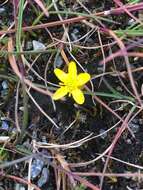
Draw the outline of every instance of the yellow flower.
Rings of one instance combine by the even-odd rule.
[[[54,71],[54,72],[57,77],[61,82],[58,84],[60,84],[60,88],[53,94],[53,100],[57,100],[63,97],[68,94],[69,94],[70,97],[72,95],[76,103],[81,104],[83,104],[85,100],[84,95],[80,88],[86,83],[90,80],[90,75],[87,73],[83,73],[77,74],[76,62],[72,61],[69,64],[68,69],[68,73],[66,73],[63,71],[57,68]]]

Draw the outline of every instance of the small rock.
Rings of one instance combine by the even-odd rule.
[[[8,82],[6,80],[2,82],[1,85],[1,97],[5,98],[8,94]]]
[[[34,159],[32,163],[31,170],[31,178],[33,178],[33,179],[37,177],[40,173],[41,172],[44,165],[44,161],[43,161],[39,159]]]
[[[2,88],[5,89],[3,90],[8,89],[8,82],[7,81],[3,81],[2,84]]]
[[[128,25],[132,25],[135,24],[135,20],[134,19],[130,19],[128,22]]]
[[[61,56],[58,56],[55,61],[55,67],[59,67],[57,68],[61,67],[61,66],[63,63],[63,58],[62,60]]]
[[[36,50],[42,50],[46,49],[45,45],[42,43],[38,41],[34,40],[32,41],[33,45],[33,49]]]
[[[26,190],[26,188],[22,185],[17,183],[15,187],[15,190]]]
[[[9,126],[8,122],[4,120],[3,122],[2,120],[1,129],[4,130],[8,131],[9,127]]]
[[[129,145],[133,143],[132,142],[131,139],[127,139],[126,141],[128,145],[129,143]]]
[[[0,8],[0,14],[4,12],[5,12],[5,8]]]
[[[71,34],[72,38],[74,41],[78,40],[81,36],[79,31],[76,27],[75,30],[74,28]]]
[[[140,125],[136,124],[132,122],[128,124],[130,125],[129,126],[133,133],[137,133],[139,131]]]
[[[100,136],[102,139],[105,139],[107,137],[107,132],[106,133],[104,129],[100,129],[99,133],[100,132],[100,134],[102,134],[102,135]],[[102,133],[103,133],[103,134]]]
[[[38,183],[38,187],[41,187],[48,181],[49,177],[49,169],[46,167],[44,167],[42,171],[41,177],[39,178]]]

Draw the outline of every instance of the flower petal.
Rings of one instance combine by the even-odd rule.
[[[80,73],[77,77],[77,84],[78,86],[82,86],[89,81],[91,77],[90,76],[88,73]]]
[[[54,99],[52,100],[57,100],[65,96],[68,92],[68,90],[66,86],[62,86],[64,87],[61,87],[54,93],[52,97]]]
[[[69,62],[68,71],[69,77],[73,79],[75,79],[77,76],[77,72],[76,63],[74,61],[70,61],[72,62]]]
[[[67,75],[68,77],[67,73],[66,73],[63,71],[57,68],[53,70],[55,71],[54,72],[57,77],[60,81],[65,82],[67,79]]]
[[[83,104],[85,100],[83,92],[79,89],[78,88],[72,91],[72,95],[76,103],[81,104]]]

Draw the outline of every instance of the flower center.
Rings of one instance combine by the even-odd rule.
[[[70,92],[71,92],[77,88],[77,81],[75,80],[70,80],[65,83],[65,84],[67,87],[69,91]]]
[[[62,86],[66,86],[68,88],[68,92],[71,94],[73,90],[74,90],[78,87],[77,82],[75,79],[71,80],[72,79],[68,80],[63,83],[60,82],[59,85]]]

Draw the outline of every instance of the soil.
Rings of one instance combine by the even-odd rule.
[[[73,101],[71,97],[67,97],[54,103],[50,97],[42,94],[34,90],[30,90],[31,95],[42,109],[60,128],[56,128],[51,122],[37,107],[30,97],[26,94],[27,102],[27,111],[28,117],[26,127],[23,127],[23,121],[24,97],[22,85],[20,85],[17,109],[17,116],[22,133],[19,134],[16,127],[16,119],[15,114],[18,79],[9,64],[9,60],[7,54],[1,54],[0,61],[0,115],[1,113],[0,127],[1,137],[6,136],[10,136],[10,141],[5,143],[0,144],[1,152],[0,150],[1,168],[0,189],[8,190],[16,189],[21,190],[22,188],[26,189],[27,185],[19,180],[10,178],[9,175],[19,177],[27,181],[29,161],[25,161],[16,163],[14,161],[28,155],[40,153],[41,157],[34,157],[33,159],[41,159],[44,163],[38,175],[30,181],[38,186],[38,182],[42,175],[43,168],[47,168],[48,174],[47,180],[43,185],[38,187],[43,190],[54,190],[57,188],[56,183],[59,176],[55,176],[55,174],[61,174],[61,178],[65,175],[60,162],[56,157],[61,156],[70,169],[70,172],[93,172],[102,173],[103,171],[108,154],[106,154],[96,161],[86,165],[77,167],[78,163],[82,163],[93,160],[103,153],[111,144],[122,125],[120,123],[110,130],[108,130],[120,120],[96,100],[94,102],[90,95],[85,95],[86,99],[84,105],[78,105]],[[119,173],[123,174],[134,173],[142,173],[143,155],[143,143],[142,139],[143,133],[143,116],[141,111],[135,118],[131,120],[129,126],[130,130],[126,129],[118,140],[109,160],[105,173]],[[101,31],[99,36],[98,30],[94,29],[92,33],[79,41],[73,44],[71,53],[91,76],[95,77],[105,72],[102,64],[103,56],[101,48],[95,49],[81,48],[81,46],[87,47],[96,46],[100,46],[99,38],[101,38],[103,44],[109,44],[115,41],[112,37]],[[116,72],[113,74],[106,74],[103,78],[99,77],[92,80],[92,84],[94,86],[94,92],[103,92],[108,94],[112,94],[112,88],[124,96],[133,97],[124,87],[123,84],[132,92],[132,88],[128,77],[124,57],[118,57],[106,64],[105,73]],[[32,67],[34,71],[44,78],[46,68],[48,63],[47,76],[47,81],[57,84],[59,82],[53,72],[55,67],[66,70],[65,62],[58,50],[61,45],[68,59],[72,60],[69,50],[69,44],[60,43],[56,46],[52,46],[55,52],[49,52],[34,54],[26,54],[25,58],[31,65],[36,58],[36,62]],[[22,36],[23,42],[23,51],[33,51],[32,41],[35,40],[45,45],[51,44],[53,39],[57,39],[62,40],[64,31],[62,25],[49,28],[47,30],[41,29],[24,32]],[[105,177],[102,190],[138,190],[143,189],[143,181],[137,177],[127,175],[124,177]],[[132,104],[139,106],[136,98],[131,104],[126,101],[118,101],[118,98],[103,96],[98,96],[102,101],[118,114],[121,118],[125,119],[131,109]],[[105,17],[113,22],[102,21],[102,25],[111,30],[127,29],[131,18],[126,14],[112,15]],[[110,0],[102,1],[96,0],[88,1],[80,1],[91,12],[99,12],[111,9],[116,7],[114,2]],[[68,24],[68,32],[71,40],[75,41],[88,33],[91,29],[88,25],[81,22]],[[5,10],[0,17],[0,29],[3,30],[9,26],[14,20],[13,1],[8,1],[1,7]],[[23,26],[31,26],[38,15],[40,10],[37,4],[30,1],[25,9],[23,17]],[[91,134],[96,137],[82,144],[76,144],[77,147],[55,148],[35,148],[33,142],[50,143],[60,145],[70,144],[86,137]],[[69,9],[74,12],[85,12],[85,9],[78,2],[72,1],[57,1],[58,10],[64,11]],[[28,72],[28,67],[24,64],[24,76],[32,81],[33,83],[45,86],[45,83],[31,71]],[[143,73],[141,71],[133,73],[133,76],[139,93],[143,82]],[[66,182],[66,190],[74,190],[91,189],[87,187],[81,187],[78,179],[77,186],[73,188],[70,182],[68,173],[65,178]],[[103,48],[105,58],[119,50],[118,45],[109,45]],[[101,176],[80,176],[99,188],[101,180]],[[142,59],[137,57],[132,59],[130,56],[129,60],[132,69],[142,68]],[[7,46],[8,38],[12,37],[15,41],[15,33],[4,36],[0,42],[1,50],[7,51]],[[60,19],[57,14],[52,14],[47,19],[44,15],[38,24],[56,21]],[[122,42],[127,46],[142,38],[136,37],[127,37]],[[101,24],[96,21],[88,18],[88,21],[96,26]],[[141,46],[135,47],[131,51],[143,50]],[[13,162],[9,167],[3,167],[4,163]],[[73,17],[65,14],[61,17],[65,19]],[[5,90],[3,87],[4,80],[8,86]],[[63,183],[61,182],[60,190],[64,190]],[[13,76],[10,80],[2,76]],[[132,13],[138,18],[138,11]],[[47,84],[48,88],[53,90],[52,85]],[[73,124],[67,131],[67,127],[75,120]],[[119,75],[122,72],[126,73],[123,77]],[[78,72],[82,72],[82,68],[78,67]],[[92,85],[88,82],[88,86],[91,90]],[[45,159],[44,155],[51,158],[49,160]],[[132,116],[139,110],[136,108]],[[127,4],[127,1],[122,2]],[[37,168],[35,167],[35,173]]]

